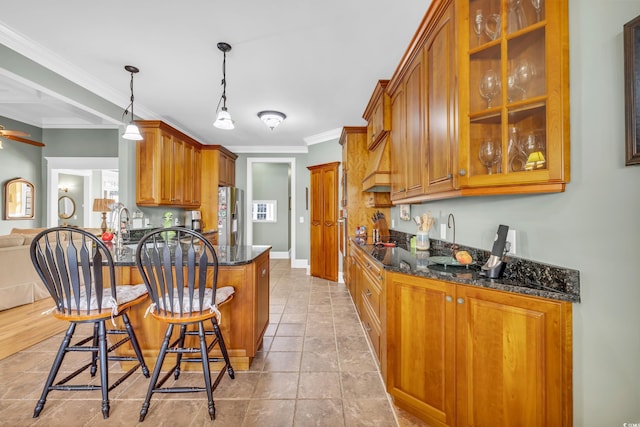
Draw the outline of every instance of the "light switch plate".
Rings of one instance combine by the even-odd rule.
[[[441,240],[445,240],[446,239],[447,231],[447,225],[445,224],[441,224],[440,227],[440,238]]]

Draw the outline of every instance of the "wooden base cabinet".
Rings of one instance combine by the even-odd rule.
[[[427,421],[433,426],[453,426],[455,421],[454,412],[454,388],[455,306],[451,301],[455,292],[455,286],[445,282],[419,278],[395,273],[387,273],[386,291],[387,297],[387,322],[386,326],[387,352],[387,370],[386,379],[387,391],[392,395],[396,405]]]
[[[457,425],[462,426],[572,426],[572,351],[571,347],[572,311],[571,303],[547,300],[464,286],[458,286],[456,293],[456,355]]]
[[[389,272],[386,285],[387,303],[387,364],[386,385],[396,404],[435,426],[572,426],[572,353],[571,346],[572,310],[571,303],[537,298]]]

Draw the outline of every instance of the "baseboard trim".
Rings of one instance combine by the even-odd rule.
[[[304,268],[308,270],[309,265],[308,264],[308,260],[304,259],[295,259],[297,260],[292,260],[291,267],[292,268]]]
[[[270,258],[273,259],[289,259],[290,257],[290,251],[270,251]]]

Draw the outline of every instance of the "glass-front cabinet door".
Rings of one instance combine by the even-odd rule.
[[[459,186],[463,188],[499,186],[515,186],[509,192],[530,192],[563,191],[565,183],[569,181],[569,93],[568,0],[471,0],[459,2],[461,61],[461,76],[469,76],[461,80],[460,113],[460,155]]]

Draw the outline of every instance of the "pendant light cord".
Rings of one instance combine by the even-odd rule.
[[[129,114],[129,106],[131,109],[131,118],[130,122],[133,122],[134,118],[134,99],[133,84],[134,74],[132,71],[131,73],[130,88],[131,94],[130,99],[130,103],[126,108],[123,113],[122,118],[124,121],[124,117]]]
[[[226,52],[223,52],[223,62],[222,66],[223,72],[223,77],[221,83],[223,86],[223,92],[221,98],[216,109],[217,111],[220,105],[220,101],[223,103],[223,110],[226,110]]]

